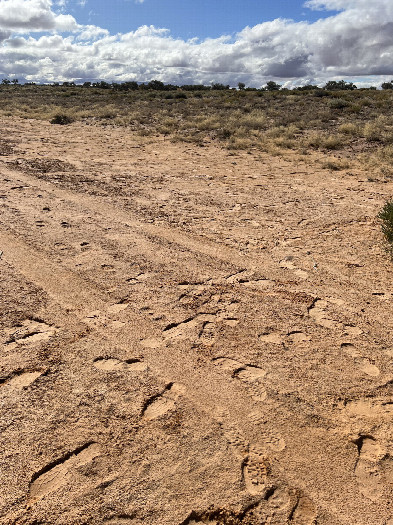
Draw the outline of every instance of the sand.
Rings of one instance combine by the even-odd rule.
[[[278,157],[255,151],[231,152],[206,141],[203,147],[156,137],[140,137],[124,129],[83,125],[56,126],[43,122],[8,118],[1,121],[0,155],[1,344],[0,378],[1,524],[81,524],[182,525],[202,524],[392,525],[393,468],[392,265],[384,250],[376,214],[393,192],[393,182],[376,179],[359,169],[334,172],[319,167],[317,155]]]

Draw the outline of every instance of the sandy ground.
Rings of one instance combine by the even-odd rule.
[[[376,214],[393,191],[393,182],[377,181],[368,172],[330,172],[294,158],[290,161],[256,152],[232,153],[210,144],[200,147],[157,138],[141,138],[122,130],[75,124],[63,127],[29,120],[3,119],[0,124],[1,280],[0,442],[1,458],[0,524],[82,524],[183,525],[206,524],[393,525],[393,471],[392,264],[385,255]]]

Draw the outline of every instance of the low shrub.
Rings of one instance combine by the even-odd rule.
[[[341,98],[333,98],[328,101],[328,106],[332,109],[344,109],[342,108],[347,107],[351,104],[346,100]]]
[[[393,200],[389,200],[391,201],[386,202],[384,206],[378,215],[378,218],[381,222],[381,227],[386,243],[387,249],[391,256],[393,256]]]
[[[73,120],[70,116],[63,114],[56,114],[50,121],[51,124],[65,125],[69,124],[73,122]]]

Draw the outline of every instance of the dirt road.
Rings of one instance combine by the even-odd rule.
[[[58,126],[27,120],[3,119],[0,132],[1,268],[1,469],[0,524],[107,524],[158,525],[215,524],[392,525],[393,468],[392,265],[384,253],[376,213],[393,192],[393,182],[379,181],[362,172],[330,172],[309,160],[285,159],[256,152],[231,153],[208,143],[203,147],[129,134],[126,130],[82,125]]]

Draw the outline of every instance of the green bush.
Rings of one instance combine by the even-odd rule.
[[[378,217],[381,222],[381,227],[385,240],[387,244],[387,249],[393,257],[393,200],[389,200],[391,201],[386,202],[384,206],[380,212],[379,211]]]

